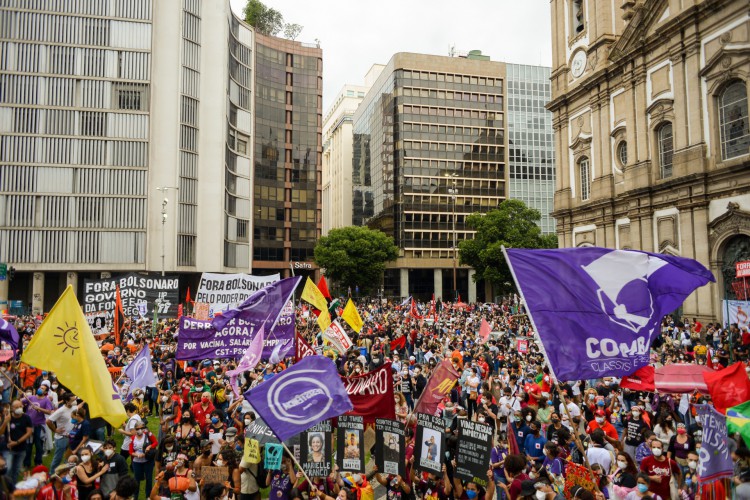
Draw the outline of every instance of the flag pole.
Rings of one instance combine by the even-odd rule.
[[[308,476],[297,460],[293,452],[291,452],[285,443],[282,440],[281,443],[284,449],[289,455],[299,470],[303,475],[307,481],[310,488],[314,487],[312,480]]]
[[[504,244],[501,248],[507,264],[522,300],[526,307],[526,314],[530,321],[535,333],[535,341],[541,352],[550,371],[554,384],[563,407],[571,425],[573,425],[573,420],[566,404],[564,396],[560,388],[557,377],[555,373],[540,337],[539,330],[536,325],[528,303],[525,298],[523,290],[519,284],[513,267],[508,255]],[[590,464],[586,455],[586,450],[583,445],[578,434],[578,429],[574,429],[573,435],[576,445],[580,450],[586,467],[591,470]],[[596,492],[600,491],[597,484],[595,484]]]

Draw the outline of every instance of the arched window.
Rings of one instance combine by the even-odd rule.
[[[668,178],[672,176],[673,144],[673,135],[671,122],[666,122],[657,128],[657,137],[659,158],[659,162],[661,178]]]
[[[627,165],[627,142],[623,140],[618,143],[616,151],[618,160],[621,166],[624,167]]]
[[[584,157],[579,160],[578,165],[579,170],[580,186],[581,200],[584,201],[588,200],[590,196],[591,183],[590,166],[589,159],[586,157]]]
[[[745,81],[735,81],[724,89],[719,98],[719,119],[722,159],[728,159],[747,154],[750,143],[750,135],[748,131],[748,111],[747,88]]]

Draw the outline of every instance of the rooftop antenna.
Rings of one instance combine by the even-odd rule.
[[[455,43],[451,45],[449,45],[449,54],[448,52],[449,57],[455,57],[456,55]]]

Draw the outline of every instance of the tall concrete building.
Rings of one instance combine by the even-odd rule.
[[[451,298],[460,293],[462,300],[474,301],[477,297],[477,285],[473,280],[473,270],[456,264],[456,247],[458,242],[474,234],[465,225],[465,216],[497,207],[507,196],[505,116],[506,64],[493,62],[476,50],[467,57],[448,57],[406,53],[394,54],[354,114],[354,189],[372,193],[371,208],[361,215],[367,224],[392,236],[400,250],[399,259],[385,272],[384,291],[389,295]]]
[[[6,0],[0,7],[0,142],[0,261],[17,268],[14,282],[0,281],[0,310],[9,298],[31,305],[34,312],[48,310],[68,283],[78,287],[81,279],[130,271],[163,271],[195,279],[198,271],[249,272],[251,263],[253,123],[254,32],[232,14],[228,1],[186,0],[167,2],[147,0],[96,0],[69,2]]]
[[[625,249],[638,249],[697,259],[712,271],[718,282],[696,290],[684,304],[684,315],[706,319],[720,319],[722,298],[735,298],[735,263],[750,259],[750,133],[748,127],[748,76],[750,72],[750,17],[746,0],[689,0],[677,1],[635,0],[613,3],[588,0],[551,0],[553,49],[552,100],[547,108],[553,112],[557,157],[557,168],[554,217],[561,246],[574,247],[592,245]]]
[[[555,181],[554,142],[552,123],[552,113],[545,108],[551,97],[550,68],[546,67],[514,64],[506,64],[507,78],[507,99],[509,198],[521,200],[529,207],[537,209],[541,213],[540,227],[544,233],[555,233],[555,223],[550,214],[553,210]]]

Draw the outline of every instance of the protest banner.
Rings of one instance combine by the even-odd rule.
[[[245,438],[254,439],[258,441],[260,445],[268,443],[279,443],[279,441],[269,427],[263,420],[264,419],[257,417],[245,430]]]
[[[441,412],[439,406],[447,394],[449,394],[459,377],[459,374],[453,366],[451,360],[446,359],[441,362],[430,377],[427,384],[415,406],[414,413],[425,413],[438,416]]]
[[[210,321],[205,321],[183,316],[179,322],[179,331],[176,356],[177,360],[189,360],[241,358],[251,343],[260,325],[253,321],[249,321],[234,317],[224,328],[217,332]],[[277,324],[265,337],[262,358],[269,359],[274,353],[282,359],[292,353],[294,334],[294,318],[286,316],[282,313]]]
[[[465,420],[459,420],[459,429],[457,449],[455,475],[465,481],[473,482],[482,487],[487,487],[487,471],[489,467],[493,438],[493,428],[487,424]]]
[[[395,419],[395,412],[393,386],[393,379],[391,364],[388,362],[374,370],[359,376],[341,377],[354,408],[348,415],[356,415],[364,417],[365,423],[372,423],[378,418]]]
[[[375,459],[378,470],[385,474],[401,475],[404,478],[406,474],[405,463],[405,425],[395,419],[375,419],[376,444],[375,449]]]
[[[303,433],[300,438],[300,464],[305,473],[310,477],[327,477],[330,473],[332,458],[332,451],[331,447],[332,439],[332,426],[330,420],[326,420],[312,427]]]
[[[364,422],[362,417],[358,416],[347,416],[345,415],[338,418],[337,451],[337,464],[340,470],[349,472],[364,473],[365,469],[364,432]]]
[[[109,329],[107,326],[107,314],[103,311],[98,311],[96,312],[89,313],[85,315],[85,316],[93,335],[99,335],[105,333],[109,333]]]
[[[697,409],[697,414],[701,417],[703,430],[702,445],[699,455],[699,463],[697,469],[700,479],[700,483],[705,484],[713,482],[719,479],[733,477],[733,463],[729,447],[729,440],[727,430],[727,420],[725,416],[717,412],[714,407],[708,404],[694,405]]]
[[[730,324],[737,324],[740,330],[750,327],[750,301],[734,300],[722,300],[722,314],[724,317],[724,322]]]
[[[323,338],[332,344],[340,354],[344,354],[354,345],[337,319],[331,322],[331,323],[323,333]]]
[[[115,309],[115,299],[116,289],[119,284],[124,313],[128,317],[140,317],[139,308],[145,308],[149,312],[155,311],[160,318],[173,318],[177,317],[179,278],[175,276],[157,276],[133,273],[99,280],[84,280],[83,306],[85,314],[104,312],[107,320],[112,320]]]
[[[303,358],[308,356],[312,356],[317,354],[315,350],[299,333],[295,333],[295,345],[296,349],[295,360],[297,362]]]
[[[205,303],[209,304],[211,312],[219,312],[236,307],[244,301],[255,292],[280,279],[280,274],[265,276],[255,276],[242,273],[226,274],[203,272],[195,298],[195,303]]]
[[[260,446],[259,442],[255,439],[247,438],[244,443],[243,454],[242,460],[249,463],[254,464],[259,464],[261,459]]]
[[[207,484],[212,483],[224,484],[228,480],[229,476],[229,472],[228,467],[204,466],[201,469],[201,474],[200,478]]]
[[[418,470],[435,474],[439,478],[442,474],[442,458],[445,448],[445,423],[443,419],[434,415],[422,413],[417,413],[417,422],[416,441],[414,454],[415,458],[415,464]]]
[[[527,354],[528,352],[528,340],[526,339],[517,339],[517,351],[521,354]]]
[[[283,453],[284,448],[282,444],[271,443],[267,443],[264,448],[264,467],[268,470],[277,470],[281,468],[282,459]]]

